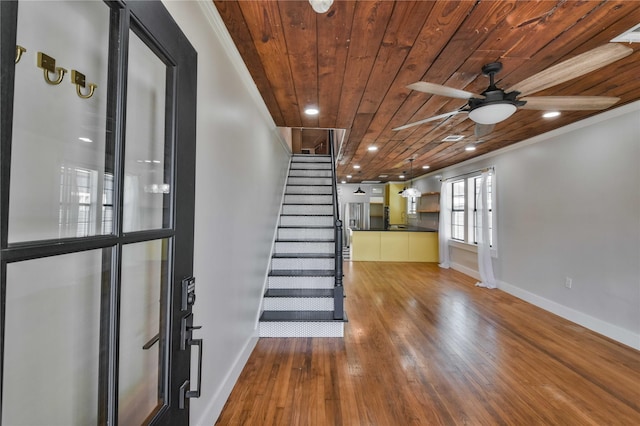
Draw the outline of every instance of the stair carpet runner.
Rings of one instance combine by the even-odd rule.
[[[259,337],[344,337],[344,320],[333,320],[335,273],[335,244],[333,206],[333,180],[330,156],[316,155],[294,155],[292,159],[272,257],[267,289],[263,301],[263,312],[260,318]]]

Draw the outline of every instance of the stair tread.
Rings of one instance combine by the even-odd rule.
[[[275,243],[332,243],[336,241],[333,239],[279,239],[275,241],[277,242]]]
[[[335,258],[335,253],[274,253],[271,258]]]
[[[315,277],[331,277],[335,276],[335,272],[333,269],[329,270],[322,270],[318,269],[312,270],[313,269],[303,270],[287,270],[277,269],[269,271],[269,276],[280,277],[287,277],[291,276],[298,277],[296,276]]]
[[[270,322],[281,321],[318,321],[343,322],[347,322],[346,312],[343,319],[337,320],[333,319],[334,311],[263,311],[259,321],[266,321]]]
[[[299,289],[268,289],[265,294],[265,297],[281,297],[304,298],[316,297],[319,298],[332,298],[334,294],[333,288],[325,289]]]
[[[334,226],[313,225],[289,225],[285,226],[280,226],[277,228],[282,229],[312,229],[316,230],[321,229],[334,229]]]
[[[316,203],[312,204],[298,203],[286,203],[286,202],[282,204],[288,206],[307,206],[311,205],[316,206],[323,206],[334,205],[331,203]]]
[[[331,216],[332,218],[333,214],[334,213],[283,213],[279,216]]]

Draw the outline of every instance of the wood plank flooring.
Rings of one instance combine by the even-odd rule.
[[[403,263],[345,262],[345,305],[349,318],[344,339],[313,338],[303,339],[260,339],[215,425],[346,425],[402,426],[407,425],[640,425],[640,353],[499,291],[476,288],[474,280],[455,271],[439,269],[436,264]]]

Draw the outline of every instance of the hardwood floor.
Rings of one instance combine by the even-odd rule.
[[[640,353],[499,291],[476,288],[473,279],[452,270],[441,270],[436,264],[345,262],[345,305],[349,318],[344,339],[260,339],[215,425],[365,425],[388,426],[453,424],[488,425],[640,425]]]

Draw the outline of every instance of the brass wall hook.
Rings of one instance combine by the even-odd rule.
[[[76,90],[77,94],[80,98],[87,99],[92,97],[97,86],[96,84],[92,83],[89,84],[89,94],[83,94],[80,89],[86,87],[85,75],[75,70],[71,70],[71,83],[76,85]]]
[[[16,45],[16,52],[15,63],[17,64],[20,60],[23,54],[24,53],[28,50],[27,49],[19,45]]]
[[[38,52],[37,57],[37,66],[43,69],[44,74],[44,78],[47,83],[53,85],[57,85],[61,83],[67,70],[61,67],[55,67],[55,59],[41,52]],[[58,76],[55,80],[51,80],[49,76],[49,72]]]

